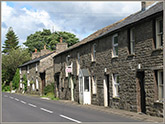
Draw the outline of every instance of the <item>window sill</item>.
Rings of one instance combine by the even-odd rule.
[[[113,99],[118,99],[119,101],[120,97],[113,97]]]
[[[92,60],[91,63],[95,63],[96,61],[97,60]]]
[[[134,57],[136,55],[134,54],[129,54],[128,57]]]
[[[118,56],[113,56],[112,59],[118,58]]]
[[[158,100],[153,103],[155,104],[163,104],[163,100]]]
[[[152,49],[154,50],[151,52],[162,51],[163,49],[163,47],[161,47],[159,48]]]

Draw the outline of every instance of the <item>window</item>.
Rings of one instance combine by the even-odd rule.
[[[162,18],[158,18],[157,20],[156,18],[156,45],[155,43],[156,47],[157,48],[161,48],[163,45],[163,19]]]
[[[36,62],[36,73],[38,70],[38,66]]]
[[[85,76],[84,79],[84,91],[88,92],[89,90],[89,77]]]
[[[36,80],[36,89],[39,89],[39,85],[37,77]]]
[[[95,76],[93,76],[92,79],[93,92],[93,94],[95,94],[97,93],[97,84],[96,83],[97,81]]]
[[[79,75],[80,65],[80,55],[81,54],[77,53],[77,75]]]
[[[119,75],[117,74],[113,74],[112,77],[113,91],[113,97],[119,97],[119,93],[118,95],[119,89]]]
[[[92,47],[92,51],[91,58],[92,56],[92,61],[96,61],[96,44],[93,44]]]
[[[22,88],[22,79],[20,79],[20,88]]]
[[[19,71],[20,73],[21,75],[21,67]]]
[[[30,86],[30,80],[28,80],[27,85]]]
[[[163,70],[159,70],[155,71],[156,75],[155,73],[156,77],[157,91],[158,97],[157,95],[157,100],[160,101],[164,100],[163,99],[163,93],[164,95],[163,86]]]
[[[130,36],[129,40],[130,38],[129,45],[130,48],[128,49],[130,49],[129,53],[130,51],[130,54],[134,54],[135,53],[134,48],[135,50],[135,34],[134,30],[136,29],[133,28],[129,30],[131,31],[128,33],[130,33],[129,36]]]
[[[112,41],[113,50],[112,53],[112,57],[118,57],[118,35],[116,33],[114,36],[113,34]]]
[[[29,73],[29,64],[27,67],[27,73]]]

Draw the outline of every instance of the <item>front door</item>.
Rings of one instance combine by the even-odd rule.
[[[105,78],[103,82],[104,84],[103,83],[104,87],[104,105],[105,107],[109,106],[109,99],[108,101],[109,95],[109,76],[107,75],[105,75]]]
[[[144,71],[140,71],[142,72],[137,72],[136,80],[137,86],[137,111],[142,113],[146,113],[146,108],[145,93],[144,82],[144,78],[145,74],[144,76]]]
[[[90,91],[91,90],[90,86],[91,88],[90,83],[90,77],[88,76],[83,77],[84,79],[84,104],[91,104],[91,94]]]
[[[40,74],[42,85],[42,95],[44,93],[45,81],[45,72],[41,73]]]

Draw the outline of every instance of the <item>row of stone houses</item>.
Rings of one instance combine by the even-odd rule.
[[[163,2],[154,3],[153,5],[146,8],[146,3],[142,1],[142,10],[127,17],[92,34],[78,43],[68,48],[67,48],[65,43],[60,43],[62,46],[60,51],[57,50],[53,52],[44,55],[34,59],[20,66],[21,74],[26,74],[29,81],[34,80],[34,86],[30,86],[41,95],[44,86],[50,83],[55,83],[55,96],[63,99],[75,101],[81,104],[91,104],[137,112],[144,113],[155,116],[163,116],[163,74]],[[23,87],[20,82],[20,89]]]
[[[163,38],[163,7],[162,3],[157,3],[157,4],[147,9],[143,9],[137,13],[133,14],[122,20],[112,25],[106,27],[98,31],[91,35],[87,38],[64,51],[54,56],[54,67],[56,91],[56,97],[63,99],[67,99],[78,102],[82,104],[92,104],[121,109],[138,112],[142,112],[150,115],[163,116],[163,106],[162,102],[163,96],[163,51],[162,47],[163,41],[162,36]]]
[[[20,66],[19,65],[20,73],[20,83],[19,92],[24,92],[25,87],[23,83],[22,84],[23,76],[25,75],[27,79],[27,93],[34,94],[42,95],[43,93],[44,87],[48,85],[49,84],[54,83],[54,72],[53,65],[54,65],[53,61],[53,57],[58,53],[66,49],[67,48],[67,44],[62,42],[62,38],[61,37],[60,41],[61,42],[56,45],[56,49],[55,51],[51,51],[46,49],[46,46],[44,46],[44,49],[40,51],[42,52],[37,52],[37,49],[35,49],[35,51],[32,55],[32,60],[29,61]]]

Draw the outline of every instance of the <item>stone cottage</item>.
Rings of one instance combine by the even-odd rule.
[[[92,104],[131,111],[141,113],[143,113],[154,116],[163,116],[163,77],[163,2],[157,2],[150,6],[146,7],[148,3],[142,2],[142,10],[131,15],[116,23],[97,31],[88,37],[78,43],[54,56],[54,68],[55,86],[56,88],[55,95],[61,99],[66,99],[78,102],[81,104]]]
[[[32,55],[32,60],[29,61],[20,66],[19,65],[20,73],[20,92],[24,92],[24,88],[25,88],[24,84],[22,82],[24,74],[25,75],[27,79],[27,93],[31,93],[40,95],[43,94],[44,87],[48,85],[49,84],[54,83],[54,74],[53,63],[53,59],[54,55],[55,55],[60,52],[66,49],[67,47],[67,43],[63,43],[61,38],[59,43],[56,45],[56,49],[55,51],[51,51],[46,49],[46,46],[44,46],[44,49],[40,51],[42,52],[37,52],[37,48],[35,51]]]

